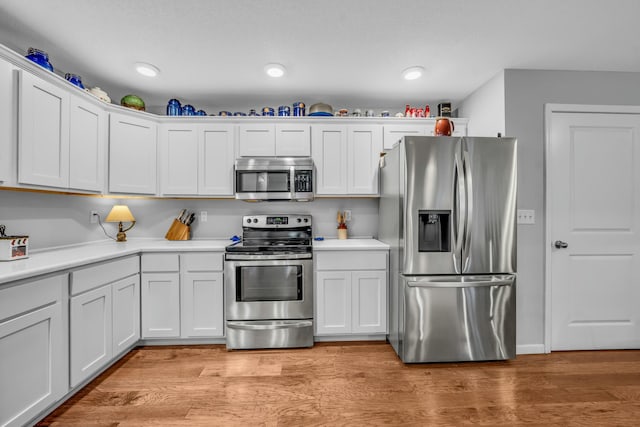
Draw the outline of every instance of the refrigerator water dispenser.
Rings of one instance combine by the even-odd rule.
[[[450,252],[450,217],[451,211],[437,210],[421,210],[419,213],[419,225],[418,248],[419,252]]]

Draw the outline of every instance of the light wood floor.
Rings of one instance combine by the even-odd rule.
[[[245,351],[227,352],[224,346],[144,347],[133,351],[41,422],[40,426],[298,426],[330,425],[511,426],[517,425],[622,426],[640,425],[640,351],[558,352],[547,355],[520,355],[514,361],[444,364],[403,365],[388,344],[381,342],[320,343],[309,349]]]

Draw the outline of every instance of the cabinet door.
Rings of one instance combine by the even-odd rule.
[[[316,274],[315,314],[316,324],[316,335],[322,335],[351,333],[352,327],[351,300],[352,296],[351,289],[351,272],[319,271]]]
[[[423,124],[419,125],[415,124],[404,124],[400,125],[385,125],[383,131],[383,149],[391,149],[395,143],[397,143],[403,136],[422,136],[427,135],[427,125]]]
[[[315,182],[316,194],[347,194],[347,131],[345,126],[333,125],[314,125],[312,128],[312,155],[316,170]]]
[[[275,128],[273,124],[260,123],[258,124],[244,124],[239,126],[239,149],[238,153],[240,157],[267,156],[275,156]]]
[[[140,277],[137,273],[136,275],[120,280],[112,284],[112,296],[113,330],[112,341],[113,355],[115,356],[121,353],[130,347],[138,341],[140,337]]]
[[[276,136],[275,156],[293,157],[307,157],[311,155],[310,128],[309,124],[301,124],[290,123],[286,124],[280,124],[275,126]]]
[[[69,188],[100,192],[104,190],[106,137],[107,133],[107,114],[102,108],[84,100],[77,96],[70,97],[69,164]]]
[[[16,127],[17,121],[17,112],[15,108],[17,101],[14,95],[15,92],[14,87],[16,80],[14,76],[16,75],[15,68],[11,63],[0,58],[0,152],[3,154],[0,157],[0,184],[16,180],[15,160],[17,156],[16,152],[17,148],[17,131]]]
[[[223,290],[223,272],[207,272],[191,273],[183,272],[181,314],[182,338],[195,337],[224,337]]]
[[[180,302],[179,273],[143,273],[141,279],[142,338],[180,337]]]
[[[348,137],[348,162],[347,167],[348,171],[347,194],[367,194],[378,195],[378,174],[380,154],[382,150],[382,134],[381,127],[377,125],[367,125],[365,126],[350,126]]]
[[[234,196],[234,186],[235,136],[234,127],[231,125],[215,124],[202,125],[200,133],[199,162],[198,168],[199,174],[198,182],[200,195],[209,195]]]
[[[70,298],[70,384],[73,388],[89,377],[110,361],[112,356],[112,294],[110,284]]]
[[[69,93],[25,71],[21,71],[20,78],[19,105],[19,142],[18,171],[20,183],[48,186],[62,188],[67,188],[69,183]]]
[[[128,116],[123,114],[111,113],[110,118],[109,163],[109,191],[136,194],[156,194],[156,177],[157,151],[156,142],[157,138],[156,131],[156,124],[149,120],[143,118]]]
[[[67,362],[63,347],[64,337],[61,303],[57,302],[0,323],[0,425],[19,426],[26,425],[30,420],[64,395],[67,390],[66,366]]]
[[[387,333],[387,276],[386,271],[363,271],[352,273],[352,333]]]
[[[160,127],[160,160],[161,192],[165,195],[198,195],[198,129],[197,124],[186,124],[182,125],[168,124]]]

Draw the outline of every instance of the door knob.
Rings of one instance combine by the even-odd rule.
[[[564,242],[560,240],[558,240],[554,242],[554,244],[555,248],[562,249],[566,248],[568,247],[568,243]]]

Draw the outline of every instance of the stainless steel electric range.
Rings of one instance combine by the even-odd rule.
[[[226,248],[225,259],[226,344],[228,349],[307,347],[313,346],[313,264],[312,241],[312,215],[251,215],[243,217],[243,231],[242,240]]]

